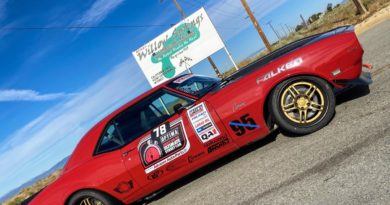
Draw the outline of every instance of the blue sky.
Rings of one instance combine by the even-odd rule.
[[[0,196],[46,170],[71,153],[78,141],[89,128],[106,115],[121,105],[150,88],[150,87],[132,56],[131,52],[148,42],[181,19],[171,0],[166,0],[162,3],[158,0],[130,1],[120,0],[65,0],[54,1],[44,0],[28,1],[0,0],[0,163]],[[239,0],[178,0],[186,13],[191,14],[203,5],[236,61],[241,60],[264,47],[246,14]],[[277,39],[266,23],[271,20],[276,28],[281,32],[280,24],[294,26],[300,21],[299,17],[300,13],[307,17],[315,12],[323,11],[328,3],[338,4],[342,0],[247,0],[271,42]],[[232,66],[224,52],[220,51],[212,56],[220,70],[224,71]],[[215,75],[206,60],[193,67],[193,72],[203,74]],[[62,29],[71,26],[100,27],[91,29]],[[131,26],[127,28],[106,28],[110,26],[124,26]],[[53,29],[31,29],[49,27]]]

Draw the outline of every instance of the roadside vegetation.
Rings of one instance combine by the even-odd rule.
[[[368,9],[369,13],[365,15],[359,15],[354,3],[350,0],[346,2],[347,3],[334,5],[328,4],[328,6],[324,7],[324,12],[317,13],[312,15],[306,20],[307,24],[307,28],[304,24],[297,25],[294,32],[290,32],[288,36],[282,38],[278,41],[272,44],[272,49],[275,50],[287,44],[302,38],[312,35],[327,31],[340,26],[347,25],[355,25],[363,21],[369,17],[377,11],[389,5],[390,1],[388,0],[362,0],[362,2],[365,6]],[[264,50],[259,53],[242,61],[237,64],[240,69],[251,63],[266,55],[269,51]],[[233,67],[223,73],[223,77],[227,77],[231,75],[236,72],[236,69]]]
[[[49,176],[41,180],[40,180],[31,186],[28,187],[23,189],[16,195],[4,203],[3,205],[19,205],[25,200],[45,187],[49,184],[51,183],[59,177],[62,171],[62,169],[56,171]]]

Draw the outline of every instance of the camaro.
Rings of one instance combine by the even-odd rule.
[[[226,79],[221,79],[191,74],[182,75],[168,81],[152,89],[121,107],[98,123],[82,138],[66,165],[61,176],[32,199],[30,205],[97,205],[128,204],[152,195],[177,180],[225,155],[266,136],[278,127],[286,132],[299,135],[315,132],[328,124],[335,113],[335,92],[357,84],[368,84],[372,82],[369,70],[365,71],[362,61],[363,50],[355,34],[352,26],[343,26],[330,31],[305,38],[286,45],[242,69]]]

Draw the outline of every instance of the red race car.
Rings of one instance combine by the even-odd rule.
[[[357,84],[371,84],[371,76],[369,72],[364,71],[362,61],[363,50],[355,34],[352,26],[346,26],[296,41],[273,52],[239,71],[228,78],[223,80],[204,76],[189,74],[180,76],[152,89],[123,106],[105,118],[95,126],[82,138],[65,167],[61,176],[32,199],[30,205],[95,205],[128,204],[145,198],[159,191],[169,184],[225,155],[266,136],[278,127],[290,133],[301,135],[315,132],[328,124],[335,112],[335,92]]]

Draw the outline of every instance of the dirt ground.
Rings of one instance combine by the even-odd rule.
[[[375,26],[385,21],[390,19],[390,5],[382,9],[355,26],[355,32],[359,35],[370,29]]]

